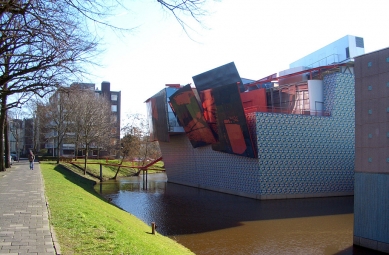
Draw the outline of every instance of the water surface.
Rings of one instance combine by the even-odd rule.
[[[145,191],[142,177],[123,178],[118,181],[105,182],[99,187],[95,187],[107,198],[111,198],[112,202],[147,223],[156,222],[158,233],[171,237],[197,254],[345,254],[380,254],[372,251],[352,246],[353,232],[353,197],[310,198],[306,199],[272,200],[262,201],[195,188],[166,182],[166,174],[154,174],[148,176],[148,187]]]

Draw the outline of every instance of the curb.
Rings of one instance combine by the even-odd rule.
[[[49,226],[51,235],[53,241],[53,245],[55,252],[56,255],[61,255],[61,252],[60,245],[56,236],[54,228],[50,222],[51,222],[51,212],[50,212],[48,200],[45,193],[45,185],[41,170],[42,169],[39,169],[41,173],[41,178],[43,186],[45,202],[48,213],[49,222]]]

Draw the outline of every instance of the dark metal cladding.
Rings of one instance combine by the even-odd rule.
[[[227,64],[197,75],[192,77],[196,87],[199,92],[208,89],[214,88],[228,84],[233,84],[231,83],[237,84],[239,81],[240,87],[239,85],[240,92],[246,91],[243,84],[234,62],[232,62]]]
[[[247,157],[256,158],[255,146],[251,138],[239,91],[238,85],[235,83],[230,84],[211,89],[212,98],[214,103],[214,108],[215,112],[218,137],[218,142],[212,145],[212,149],[214,150]]]
[[[150,132],[150,140],[156,140],[165,142],[169,142],[169,136],[168,132],[169,130],[168,125],[167,114],[167,110],[166,89],[163,89],[147,101],[148,107],[148,114],[151,119]]]

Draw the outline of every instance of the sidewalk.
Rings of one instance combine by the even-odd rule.
[[[29,170],[29,163],[26,159],[19,162],[15,162],[6,172],[0,172],[0,255],[7,254],[7,255],[14,254],[31,254],[40,255],[47,254],[54,255],[55,251],[48,218],[48,211],[44,194],[43,182],[39,164],[35,162],[34,166],[34,170]]]

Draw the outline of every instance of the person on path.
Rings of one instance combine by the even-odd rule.
[[[34,164],[35,156],[31,150],[29,156],[28,154],[28,159],[30,163],[30,170],[34,170],[33,169]]]

